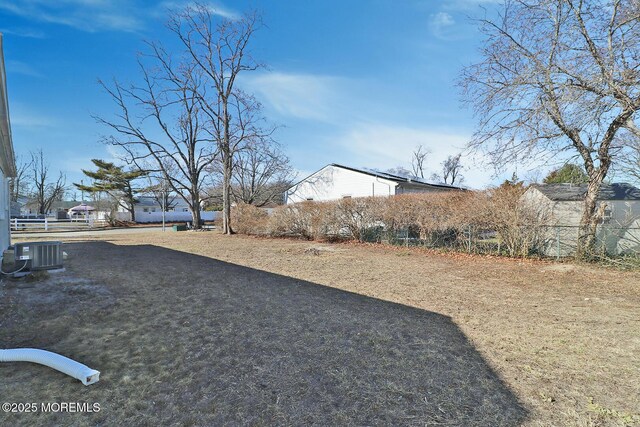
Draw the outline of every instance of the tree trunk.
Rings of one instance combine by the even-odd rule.
[[[193,229],[202,229],[201,221],[200,202],[199,196],[195,188],[195,192],[191,194],[191,205],[192,221],[192,225]]]
[[[222,95],[221,98],[222,103],[223,133],[222,155],[223,165],[223,234],[229,235],[233,234],[231,226],[231,185],[233,162],[233,155],[230,144],[230,125],[231,119],[228,112],[228,96]]]
[[[576,255],[578,259],[587,260],[591,260],[595,254],[597,226],[600,218],[596,213],[597,207],[597,199],[604,177],[600,172],[590,179],[585,197],[582,216],[580,222],[577,248]]]
[[[131,206],[128,206],[128,210],[130,214],[131,220],[131,222],[135,222],[136,221],[135,216],[135,207],[133,205],[129,205]]]
[[[223,233],[229,235],[234,233],[231,227],[231,186],[232,162],[231,153],[227,152],[224,156],[223,173]]]

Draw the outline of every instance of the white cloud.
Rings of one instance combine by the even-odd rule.
[[[452,27],[454,27],[456,23],[452,15],[446,12],[438,12],[430,16],[429,23],[429,27],[433,35],[439,38],[443,39],[447,39],[455,34]]]
[[[19,3],[12,3],[6,2],[0,3],[0,9],[36,21],[52,23],[68,26],[84,31],[91,32],[102,30],[136,31],[143,25],[141,19],[137,17],[135,11],[129,2],[122,0],[105,1],[101,0],[61,0],[57,1],[39,0],[24,0]]]
[[[431,25],[435,27],[442,28],[454,25],[455,21],[453,17],[448,13],[446,12],[439,12],[432,15],[430,21]]]
[[[6,70],[8,74],[14,73],[32,77],[37,77],[39,78],[43,76],[40,72],[28,64],[20,61],[12,60],[8,60],[6,63]]]
[[[0,28],[0,33],[14,36],[18,37],[29,38],[42,39],[46,37],[46,34],[42,31],[37,29],[27,28]]]
[[[57,126],[58,122],[53,118],[26,108],[22,105],[14,102],[11,106],[10,115],[10,120],[12,127],[23,127],[27,128],[44,127],[50,128]]]
[[[150,9],[136,6],[135,2],[127,0],[23,0],[19,2],[0,2],[0,9],[34,21],[52,23],[72,27],[82,31],[91,32],[110,30],[115,31],[136,32],[145,29],[145,23],[149,16],[156,18],[162,17],[164,18],[168,9],[180,9],[194,4],[193,2],[180,0],[170,0],[164,1]],[[205,4],[213,14],[229,19],[237,19],[240,15],[234,11],[216,3],[209,2]],[[30,36],[38,36],[33,31]]]
[[[240,18],[241,14],[222,5],[217,3],[208,2],[206,3],[199,3],[205,5],[210,13],[230,20],[235,20]],[[177,10],[195,6],[197,2],[187,1],[166,0],[160,3],[158,9],[160,13],[164,14],[166,10]]]
[[[308,74],[293,74],[274,72],[248,77],[241,82],[250,92],[257,94],[258,98],[269,105],[279,114],[286,117],[315,120],[325,122],[331,122],[336,119],[343,107],[341,100],[342,98],[340,88],[344,86],[348,79],[337,77]]]
[[[497,5],[503,3],[503,0],[447,0],[443,6],[443,8],[449,10],[453,10],[466,11],[476,9],[483,6],[486,7],[493,5]]]

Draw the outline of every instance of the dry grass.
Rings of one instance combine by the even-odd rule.
[[[0,414],[0,425],[67,424],[175,424],[179,425],[230,424],[476,425],[583,426],[633,425],[640,420],[640,274],[577,265],[429,253],[424,251],[364,245],[325,245],[307,242],[222,236],[211,233],[157,233],[111,236],[108,241],[72,242],[65,247],[71,256],[60,294],[46,301],[52,290],[50,281],[0,288],[0,347],[39,346],[74,357],[103,372],[101,383],[85,388],[79,382],[35,365],[0,364],[0,393],[5,401],[84,401],[101,403],[102,411],[91,415]]]

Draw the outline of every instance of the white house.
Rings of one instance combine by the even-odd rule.
[[[134,205],[134,210],[136,218],[145,214],[156,212],[162,212],[162,205],[154,196],[137,196],[137,201]],[[166,211],[169,212],[189,212],[189,205],[180,197],[169,197],[168,203],[169,207]],[[120,205],[117,211],[122,212],[129,212]]]
[[[138,196],[134,208],[135,218],[137,223],[157,223],[162,221],[163,216],[162,214],[163,208],[156,198],[152,196]],[[169,208],[165,212],[164,218],[168,222],[187,222],[192,220],[192,215],[188,205],[180,196],[169,197],[168,204]],[[118,220],[130,221],[130,213],[123,207],[119,205],[117,215]],[[216,212],[208,211],[201,211],[201,218],[205,221],[213,221],[216,217]]]
[[[523,206],[528,206],[545,215],[549,224],[546,238],[547,244],[544,250],[544,254],[552,256],[570,256],[575,252],[579,229],[579,225],[583,210],[585,193],[587,188],[586,184],[547,184],[543,185],[532,185],[522,196]],[[605,249],[610,254],[640,253],[640,189],[625,183],[616,183],[602,186],[597,203],[601,208],[602,219],[597,236],[599,247]]]
[[[410,193],[424,193],[457,190],[462,190],[461,188],[443,184],[435,184],[416,177],[402,176],[374,170],[349,167],[337,164],[330,164],[292,186],[285,194],[285,200],[287,204],[305,201],[325,201],[356,197],[385,196]]]
[[[0,34],[0,253],[6,249],[10,244],[10,210],[11,208],[9,186],[9,177],[15,176],[16,170],[12,140],[9,113],[8,99],[6,83],[6,75],[4,61],[2,39],[2,34]]]

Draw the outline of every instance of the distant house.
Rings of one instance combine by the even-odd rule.
[[[462,188],[443,184],[431,183],[416,177],[404,176],[368,169],[350,167],[337,164],[329,164],[321,169],[292,186],[285,194],[285,203],[290,204],[305,201],[327,201],[348,198],[378,196],[386,196],[413,193],[426,193],[456,190],[462,190]]]
[[[10,218],[11,208],[8,179],[15,176],[16,170],[10,123],[5,71],[2,41],[2,36],[0,33],[0,254],[10,245]]]
[[[162,221],[163,217],[163,208],[156,198],[152,196],[138,196],[137,201],[134,206],[135,220],[138,223],[157,223]],[[165,211],[164,218],[167,222],[188,222],[192,221],[192,215],[188,205],[180,196],[169,197],[168,207]],[[129,221],[131,218],[129,211],[119,205],[116,215],[117,220]],[[208,221],[213,221],[216,217],[216,212],[200,210],[201,220]]]
[[[17,217],[22,215],[22,212],[23,208],[28,201],[28,197],[20,195],[22,196],[18,196],[16,201],[12,201],[11,204],[11,217]]]
[[[68,217],[68,212],[70,208],[83,204],[91,205],[94,203],[90,201],[76,201],[56,200],[51,203],[50,207],[44,216],[49,217],[63,219]],[[20,216],[26,217],[39,216],[38,205],[36,201],[32,200],[28,200],[22,204],[20,208]]]
[[[524,205],[540,212],[544,210],[548,218],[549,228],[547,239],[548,243],[544,250],[546,255],[555,256],[570,256],[575,252],[579,225],[583,210],[585,196],[587,188],[587,184],[546,184],[544,185],[532,185],[525,193],[522,198]],[[640,189],[625,183],[616,183],[608,185],[603,185],[600,191],[598,202],[602,205],[600,225],[597,236],[598,244],[610,254],[622,254],[632,252],[640,252]]]
[[[154,196],[136,196],[137,201],[134,205],[134,210],[136,219],[141,218],[146,214],[149,214],[157,212],[162,212],[163,208],[160,202]],[[169,197],[168,204],[168,208],[165,212],[190,212],[189,205],[180,197]],[[119,205],[117,212],[128,213],[128,210]]]

